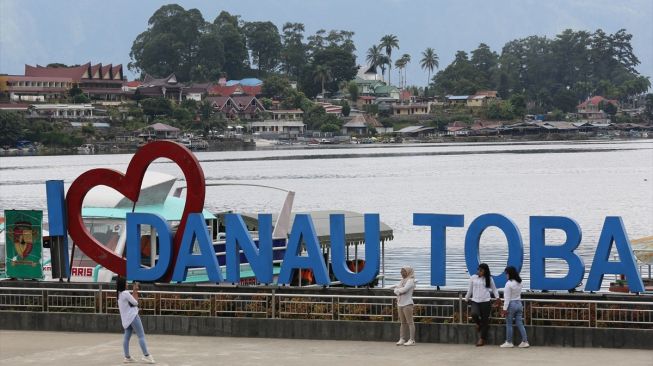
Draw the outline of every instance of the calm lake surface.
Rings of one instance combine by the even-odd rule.
[[[430,229],[412,225],[413,213],[465,214],[465,228],[449,228],[447,239],[447,288],[465,288],[468,277],[464,262],[463,245],[466,228],[478,215],[494,212],[506,215],[518,225],[525,245],[524,286],[529,287],[529,215],[555,215],[572,217],[579,223],[584,237],[577,252],[584,258],[588,273],[605,216],[622,216],[630,239],[653,235],[653,140],[501,144],[500,143],[370,146],[347,148],[221,152],[197,153],[208,182],[222,181],[268,185],[296,191],[294,211],[337,209],[380,214],[381,220],[394,228],[394,240],[386,243],[386,275],[398,277],[399,267],[407,264],[415,267],[419,286],[428,286],[430,275]],[[125,171],[131,155],[81,155],[77,156],[48,156],[0,157],[0,209],[46,209],[45,180],[63,179],[67,187],[82,172],[99,166]],[[211,211],[227,211],[273,213],[279,210],[285,197],[282,192],[246,187],[208,187],[205,207]],[[488,228],[481,239],[481,259],[489,264],[493,273],[499,273],[505,265],[507,247],[503,233]],[[171,162],[157,161],[149,169],[182,177],[181,171]],[[567,269],[565,262],[551,261],[547,271],[553,275],[563,275]],[[565,237],[552,231],[548,241],[561,243]]]

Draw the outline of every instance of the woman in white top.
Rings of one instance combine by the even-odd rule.
[[[130,356],[129,347],[129,343],[132,333],[135,332],[139,340],[139,344],[144,356],[141,361],[154,365],[155,361],[150,353],[148,352],[142,323],[138,313],[138,293],[139,287],[137,283],[134,283],[132,288],[133,294],[127,291],[126,279],[122,277],[118,277],[116,281],[117,295],[118,306],[124,331],[123,344],[124,358],[123,363],[134,363],[137,361]]]
[[[394,292],[397,296],[398,312],[401,323],[400,330],[400,338],[396,345],[411,346],[415,345],[415,326],[413,320],[413,301],[412,296],[415,286],[414,271],[410,266],[406,266],[401,269],[402,281],[395,287]],[[406,342],[406,335],[410,336]]]
[[[475,346],[484,346],[488,335],[489,325],[489,321],[491,310],[492,292],[494,295],[494,299],[498,299],[499,295],[494,282],[491,276],[489,266],[482,262],[477,269],[477,273],[470,278],[468,290],[465,297],[466,301],[472,300],[471,307],[472,318],[476,325],[476,331],[481,334]]]
[[[514,347],[513,340],[513,319],[514,319],[521,335],[522,342],[520,343],[518,347],[523,348],[529,347],[526,331],[522,320],[523,310],[523,306],[521,301],[522,281],[515,267],[509,265],[505,270],[507,281],[504,288],[504,302],[502,314],[506,319],[506,342],[499,347],[506,348],[510,348]]]

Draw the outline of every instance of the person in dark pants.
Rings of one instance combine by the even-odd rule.
[[[472,300],[471,307],[472,318],[476,325],[476,331],[481,334],[475,346],[484,346],[486,342],[488,334],[492,300],[492,294],[494,294],[494,299],[498,299],[499,295],[494,282],[491,276],[489,266],[482,262],[477,269],[477,273],[470,277],[469,287],[465,297],[466,301]]]

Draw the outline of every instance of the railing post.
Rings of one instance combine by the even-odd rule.
[[[332,296],[331,298],[332,312],[332,320],[339,320],[339,301],[337,301],[337,297],[336,296]]]
[[[271,308],[272,306],[271,318],[274,319],[276,318],[276,293],[275,289],[272,289],[271,296]]]
[[[42,290],[42,312],[48,312],[48,291],[46,290]]]
[[[99,293],[99,298],[98,302],[99,306],[99,314],[102,314],[103,312],[103,297],[102,286],[100,283],[98,291]]]
[[[398,309],[395,303],[396,301],[396,299],[394,297],[392,300],[392,313],[391,311],[392,317],[392,321],[394,322],[396,318],[395,317],[395,310],[398,311]]]
[[[463,306],[462,293],[459,292],[458,295],[459,295],[458,298],[459,318],[459,323],[462,324],[463,324]]]

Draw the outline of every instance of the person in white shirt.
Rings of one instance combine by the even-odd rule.
[[[135,332],[139,340],[139,344],[143,354],[142,362],[153,364],[156,362],[148,351],[145,338],[143,326],[140,318],[138,314],[138,296],[139,285],[135,282],[132,288],[133,294],[127,291],[126,279],[122,277],[118,277],[116,281],[117,299],[122,325],[124,329],[123,345],[124,357],[123,363],[133,363],[138,362],[130,356],[129,347],[129,343],[132,333]]]
[[[526,331],[522,320],[523,310],[523,306],[521,301],[522,281],[515,267],[509,265],[505,270],[505,274],[508,280],[505,285],[504,290],[504,302],[502,314],[506,319],[506,341],[499,347],[504,348],[510,348],[514,347],[513,340],[513,318],[521,335],[522,342],[520,343],[518,347],[523,348],[529,347]]]
[[[411,266],[406,266],[401,269],[402,281],[395,287],[394,292],[397,296],[398,312],[401,323],[400,330],[400,338],[396,345],[399,346],[415,346],[415,326],[413,320],[413,309],[414,305],[412,296],[415,285],[414,271]],[[408,335],[408,341],[406,341],[406,335]]]
[[[476,325],[476,331],[481,334],[475,346],[484,346],[487,339],[489,327],[489,321],[491,310],[492,293],[495,299],[499,299],[499,295],[494,282],[491,276],[489,266],[482,262],[477,269],[477,273],[470,278],[468,291],[465,296],[466,301],[472,300],[471,307],[472,318]]]

